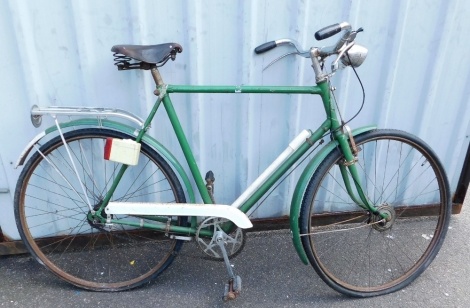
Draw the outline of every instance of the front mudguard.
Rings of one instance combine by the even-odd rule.
[[[189,203],[195,203],[195,195],[188,177],[181,164],[177,160],[174,155],[155,139],[148,135],[144,135],[142,142],[148,144],[158,152],[173,168],[183,183]],[[72,128],[81,126],[106,128],[118,131],[131,136],[137,136],[139,130],[134,127],[129,126],[122,123],[103,119],[98,119],[86,118],[84,119],[80,119],[68,122],[60,123],[61,129]],[[15,167],[22,166],[32,148],[42,139],[57,131],[57,126],[51,126],[31,140],[21,154]]]
[[[319,151],[309,163],[302,173],[296,185],[293,196],[290,209],[290,225],[293,243],[296,250],[302,262],[307,265],[310,264],[301,242],[301,238],[299,226],[299,217],[302,200],[308,184],[313,175],[321,163],[337,146],[337,141],[331,141]],[[376,129],[376,126],[366,126],[353,130],[352,134],[355,136]]]

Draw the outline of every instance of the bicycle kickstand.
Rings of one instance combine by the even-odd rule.
[[[241,290],[241,280],[240,276],[236,276],[229,261],[225,246],[226,234],[222,231],[218,231],[216,234],[216,243],[220,248],[222,252],[224,260],[229,276],[229,280],[225,287],[223,298],[224,301],[233,300],[240,294]]]

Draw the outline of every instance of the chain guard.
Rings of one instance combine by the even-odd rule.
[[[229,221],[223,218],[215,217],[209,217],[200,223],[196,233],[196,241],[200,249],[211,259],[220,261],[224,260],[220,248],[216,242],[216,231],[222,231],[221,225]],[[225,246],[228,257],[232,258],[241,252],[245,245],[246,238],[244,230],[240,228],[237,228],[229,234],[226,234]],[[206,237],[200,236],[200,231],[204,229],[212,230],[214,235],[211,237]]]

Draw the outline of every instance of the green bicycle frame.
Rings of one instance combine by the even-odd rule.
[[[314,86],[201,86],[179,85],[157,85],[157,92],[160,96],[152,109],[135,141],[140,142],[159,108],[162,103],[178,140],[200,195],[205,204],[211,204],[212,202],[187,139],[169,96],[170,93],[247,93],[280,94],[312,94],[321,96],[326,115],[326,119],[317,130],[311,132],[311,136],[305,140],[301,146],[277,168],[265,182],[260,185],[252,195],[238,207],[242,212],[247,213],[262,197],[312,146],[329,132],[331,132],[347,162],[354,162],[354,155],[350,148],[347,137],[342,131],[334,106],[330,100],[330,89],[327,81],[323,81]],[[348,192],[351,197],[358,205],[375,213],[377,212],[367,199],[363,192],[355,164],[351,163],[341,167],[343,178]],[[121,178],[128,166],[123,164],[104,200],[101,207],[97,212],[98,217],[110,200]],[[170,225],[169,232],[192,235],[196,234],[196,219],[192,218],[190,227]],[[149,224],[143,226],[145,227],[162,231],[168,230],[166,226]],[[356,195],[347,174],[347,170],[351,174],[359,199]],[[112,223],[130,225],[134,224],[120,220],[111,220]],[[230,223],[224,228],[228,230],[234,225]],[[203,235],[212,235],[208,229]]]

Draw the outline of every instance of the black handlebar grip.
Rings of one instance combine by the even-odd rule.
[[[338,33],[342,30],[340,24],[336,23],[338,24],[331,25],[323,28],[319,30],[315,33],[315,36],[316,40],[322,40],[330,37]]]
[[[275,42],[276,41],[269,41],[271,42],[267,42],[255,48],[254,51],[256,54],[260,54],[270,50],[276,47],[277,46]]]

